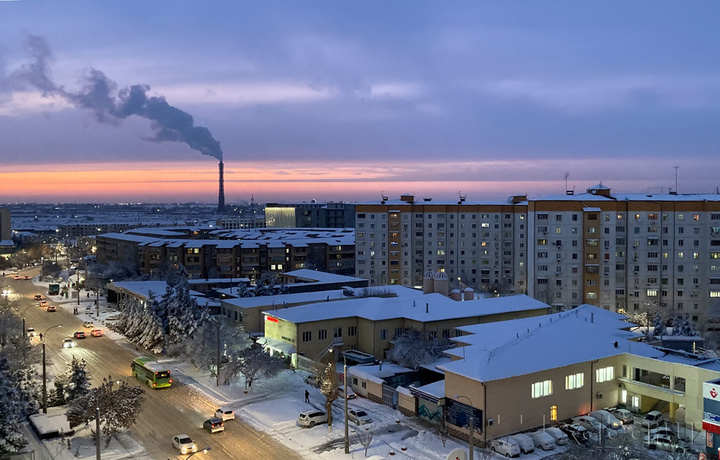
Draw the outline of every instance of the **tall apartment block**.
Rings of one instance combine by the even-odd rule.
[[[708,309],[720,301],[720,195],[640,194],[613,195],[608,187],[598,184],[583,193],[528,199],[524,196],[511,197],[506,203],[470,203],[462,199],[452,203],[435,203],[427,199],[416,201],[414,196],[406,195],[397,200],[356,205],[356,275],[378,285],[391,283],[421,288],[424,278],[437,272],[446,272],[452,288],[471,287],[477,291],[494,294],[525,293],[563,310],[585,303],[628,314],[659,310],[688,316],[702,322]]]

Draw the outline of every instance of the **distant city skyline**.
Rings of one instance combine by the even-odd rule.
[[[0,202],[217,202],[217,158],[224,157],[226,202],[255,201],[369,201],[406,194],[452,201],[461,193],[473,201],[500,201],[511,195],[545,196],[565,193],[565,184],[579,192],[600,182],[621,193],[666,192],[677,187],[679,193],[713,193],[720,184],[716,174],[720,127],[720,62],[714,59],[720,38],[715,22],[720,6],[712,2],[612,1],[599,4],[517,2],[493,4],[465,1],[444,4],[432,2],[276,2],[265,4],[220,1],[210,8],[185,3],[127,1],[120,4],[99,4],[87,0],[68,3],[37,1],[0,3]],[[195,133],[220,144],[197,144]]]

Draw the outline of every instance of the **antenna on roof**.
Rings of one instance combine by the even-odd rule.
[[[678,172],[679,166],[673,166],[675,170],[675,193],[679,192],[678,191]]]
[[[388,199],[388,196],[383,192],[381,192],[381,199],[383,205]]]
[[[466,201],[467,194],[464,194],[460,191],[458,191],[459,199],[458,204],[460,204]]]

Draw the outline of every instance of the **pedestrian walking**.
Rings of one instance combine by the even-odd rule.
[[[305,402],[307,403],[311,402],[309,400],[309,391],[307,390],[305,390]]]

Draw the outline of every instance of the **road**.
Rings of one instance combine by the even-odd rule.
[[[209,446],[212,450],[205,454],[197,454],[200,459],[302,459],[296,453],[239,419],[225,422],[225,432],[211,434],[201,429],[203,421],[211,416],[216,408],[212,402],[192,391],[175,376],[173,388],[158,390],[146,389],[144,407],[131,431],[134,437],[142,443],[147,452],[147,458],[159,459],[182,458],[171,444],[171,438],[177,434],[187,434],[202,448]],[[41,288],[35,287],[31,281],[13,279],[13,275],[7,275],[0,282],[11,287],[13,293],[11,297],[20,313],[25,315],[27,328],[32,327],[40,334],[58,323],[63,327],[49,329],[46,338],[46,352],[48,360],[53,365],[48,365],[48,393],[53,387],[50,376],[66,370],[73,356],[85,359],[92,378],[92,385],[97,386],[105,376],[132,384],[140,383],[130,375],[130,362],[140,354],[133,346],[104,337],[89,337],[90,329],[83,329],[83,315],[75,316],[58,305],[57,312],[47,312],[46,308],[39,307],[39,302],[32,297],[36,294],[42,294],[49,304],[55,304]],[[64,338],[72,337],[73,332],[83,330],[88,334],[87,339],[74,339],[78,347],[63,350],[61,343]],[[20,271],[22,275],[37,275],[37,269]]]

